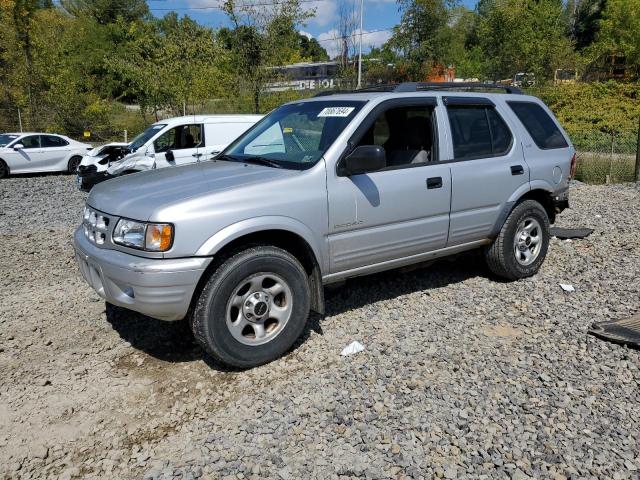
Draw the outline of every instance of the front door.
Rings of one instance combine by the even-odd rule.
[[[28,135],[20,139],[16,144],[23,144],[23,149],[15,150],[7,155],[7,161],[12,172],[17,173],[36,172],[40,170],[43,159],[43,155],[41,150],[40,139],[40,135]]]
[[[352,140],[355,145],[376,145],[384,147],[387,158],[387,167],[381,170],[353,176],[340,176],[336,173],[328,174],[330,273],[343,272],[408,257],[445,247],[447,239],[451,188],[450,165],[437,163],[437,141],[434,102],[427,98],[422,101],[408,99],[402,104],[395,102],[378,106],[365,121],[367,129],[355,134],[357,138]]]
[[[197,162],[200,151],[204,146],[204,140],[202,124],[187,124],[177,126],[169,129],[162,134],[154,141],[155,161],[156,168],[163,168],[169,166],[177,166]]]
[[[519,190],[528,189],[529,181],[529,168],[524,159],[522,149],[518,140],[513,134],[492,102],[482,98],[458,97],[445,97],[453,147],[454,162],[450,162],[452,181],[451,218],[448,246],[458,245],[490,237],[508,209],[507,201]]]

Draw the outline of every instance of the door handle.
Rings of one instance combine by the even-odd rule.
[[[514,165],[510,167],[512,176],[513,175],[523,175],[524,173],[524,169],[522,165]]]
[[[426,180],[427,189],[432,189],[441,188],[443,184],[442,179],[442,177],[431,177]]]
[[[198,158],[204,155],[201,153],[195,153],[191,155],[193,156],[192,157]]]

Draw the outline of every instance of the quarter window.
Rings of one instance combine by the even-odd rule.
[[[509,101],[508,104],[525,127],[538,147],[542,149],[550,149],[565,148],[569,146],[556,124],[540,105],[532,102],[519,102]]]
[[[498,156],[506,154],[512,145],[512,135],[504,121],[493,107],[472,105],[449,105],[447,109],[451,128],[455,160]]]

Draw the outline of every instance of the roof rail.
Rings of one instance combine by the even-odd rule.
[[[388,84],[366,87],[354,90],[330,90],[321,92],[315,95],[317,97],[338,94],[384,92],[402,93],[433,90],[493,90],[491,89],[503,90],[509,94],[523,94],[522,90],[516,87],[497,83],[465,82],[404,82],[399,84]]]
[[[418,83],[412,82],[406,82],[398,85],[394,91],[409,91],[428,90],[441,89],[445,90],[460,89],[478,89],[482,90],[491,89],[498,89],[503,90],[507,93],[512,94],[523,94],[522,90],[516,87],[493,82],[489,83],[475,82],[422,82]]]

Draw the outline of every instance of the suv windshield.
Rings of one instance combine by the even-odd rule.
[[[13,134],[0,134],[0,147],[4,147],[8,145],[11,142],[20,136],[21,135]]]
[[[308,169],[316,163],[363,106],[365,101],[316,101],[287,104],[275,110],[229,146],[218,159],[244,161],[295,169]]]
[[[130,152],[134,152],[144,145],[145,143],[164,128],[167,124],[154,124],[149,127],[144,131],[134,138],[132,142],[129,144],[128,148]]]

